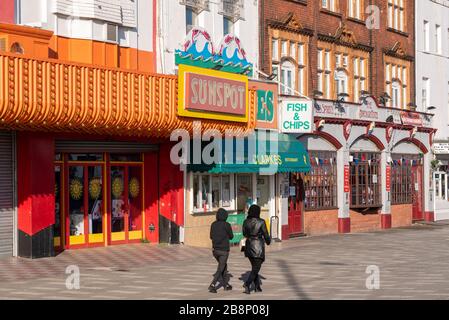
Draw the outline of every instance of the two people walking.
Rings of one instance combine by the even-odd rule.
[[[248,278],[243,285],[244,293],[250,294],[251,290],[251,285],[254,283],[255,292],[262,292],[259,274],[262,265],[265,260],[265,244],[270,245],[271,239],[265,221],[259,217],[261,209],[258,205],[252,205],[248,211],[248,216],[243,225],[243,235],[246,239],[244,253],[249,260],[252,268]],[[217,270],[209,287],[210,292],[216,293],[217,289],[216,285],[221,277],[224,290],[232,290],[232,286],[229,283],[229,276],[227,270],[227,262],[229,255],[230,247],[229,242],[233,237],[232,229],[230,224],[226,222],[228,215],[225,209],[220,208],[217,213],[217,220],[211,226],[210,237],[212,240],[213,254],[218,263]]]

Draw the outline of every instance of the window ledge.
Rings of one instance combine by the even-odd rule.
[[[342,14],[340,12],[336,12],[323,8],[322,9],[321,7],[320,12],[326,14],[331,15],[338,18],[342,18]]]
[[[364,20],[353,17],[347,17],[347,20],[352,22],[364,25],[366,25],[366,21],[364,21]]]
[[[408,37],[409,37],[409,33],[402,31],[389,27],[387,27],[387,31],[389,31],[403,36]]]

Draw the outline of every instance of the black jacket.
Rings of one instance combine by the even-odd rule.
[[[243,234],[247,239],[245,245],[245,256],[249,258],[259,258],[265,260],[265,242],[268,246],[271,242],[271,239],[269,234],[267,228],[266,224],[264,220],[259,218],[249,218],[244,221],[243,228]]]
[[[225,210],[218,210],[216,218],[218,219],[212,223],[210,233],[210,238],[212,242],[213,249],[215,250],[230,251],[230,246],[229,241],[234,237],[231,226],[227,221],[228,215]]]

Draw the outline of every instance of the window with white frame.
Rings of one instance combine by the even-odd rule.
[[[440,25],[436,25],[435,35],[436,49],[436,53],[441,54],[442,54],[442,40],[441,27]]]
[[[430,33],[429,27],[429,23],[428,21],[424,21],[423,24],[423,39],[424,43],[423,47],[425,52],[429,52],[430,50],[430,42],[429,31]]]
[[[392,107],[395,108],[400,108],[401,106],[401,100],[400,102],[401,96],[401,86],[399,82],[397,81],[393,81],[392,86],[392,93],[391,97],[392,101]]]
[[[335,85],[337,97],[341,94],[347,94],[348,92],[348,77],[345,71],[337,71],[335,75]]]
[[[113,24],[106,23],[105,25],[106,29],[106,41],[109,42],[117,43],[118,41],[118,26]]]
[[[222,175],[200,174],[193,173],[192,176],[193,211],[196,212],[207,212],[214,211],[221,207],[225,208],[231,206],[231,179],[230,175]]]
[[[405,0],[388,0],[388,26],[391,28],[404,32],[405,30],[405,8],[404,4]]]
[[[279,61],[279,41],[280,40],[272,38],[272,60],[275,61]]]
[[[338,10],[337,3],[338,0],[322,0],[322,8],[331,11],[336,12]]]
[[[223,35],[232,34],[234,33],[234,24],[233,22],[229,17],[223,16]]]
[[[388,57],[385,59],[390,60],[385,63],[385,92],[392,98],[387,102],[387,106],[390,107],[405,109],[407,106],[409,101],[410,95],[409,91],[410,89],[408,81],[409,77],[408,73],[410,69],[410,63],[406,61],[401,61],[399,65],[399,59],[393,59]]]
[[[422,82],[422,107],[425,112],[430,105],[430,79],[426,77],[423,77]]]
[[[281,64],[281,78],[280,80],[282,85],[281,86],[281,93],[287,95],[294,95],[294,90],[296,89],[295,84],[295,66],[292,62],[288,61],[286,61]]]
[[[272,74],[277,75],[275,80],[279,81],[279,90],[281,94],[290,95],[294,95],[298,92],[302,94],[305,92],[307,80],[306,60],[306,46],[304,42],[299,42],[288,39],[280,39],[272,38],[271,43],[272,41]]]
[[[351,17],[357,19],[362,20],[362,16],[363,0],[348,0],[348,11],[349,17]]]

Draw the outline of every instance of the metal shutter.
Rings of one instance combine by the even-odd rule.
[[[122,142],[100,141],[79,141],[57,140],[55,144],[56,152],[76,152],[97,153],[101,152],[118,153],[128,153],[145,152],[158,151],[158,145],[133,142]]]
[[[13,252],[13,217],[14,213],[13,190],[13,173],[14,175],[13,166],[13,141],[11,132],[0,131],[0,256],[12,256]]]

